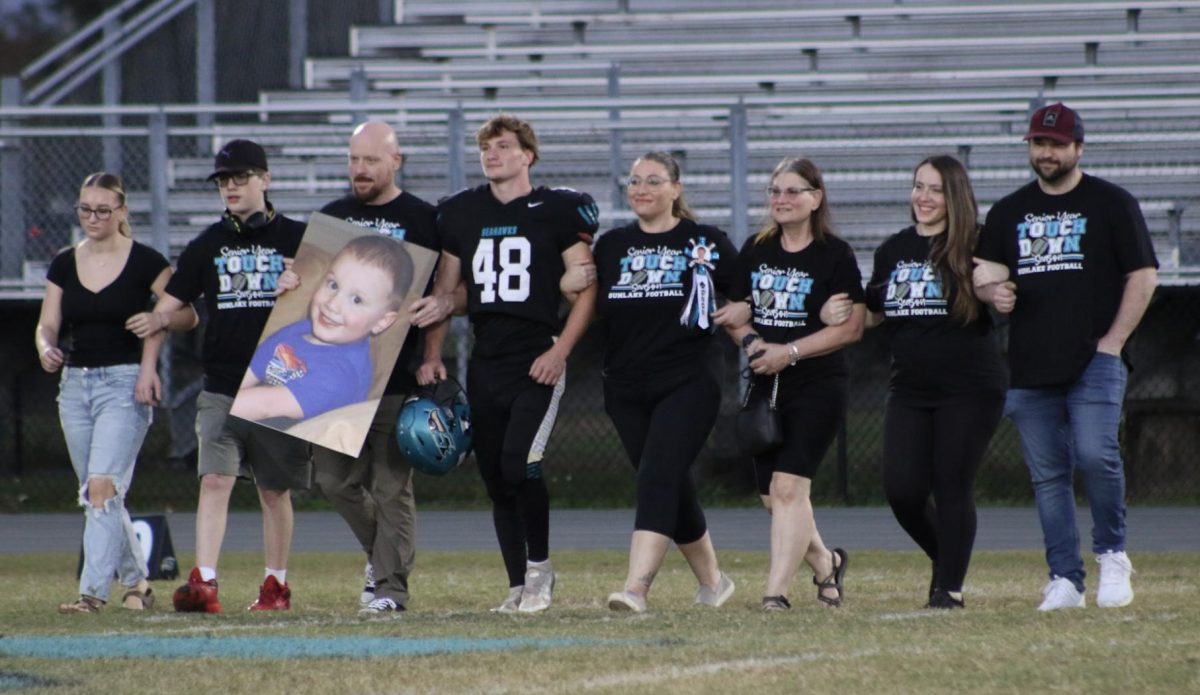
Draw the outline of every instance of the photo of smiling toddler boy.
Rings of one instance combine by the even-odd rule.
[[[231,412],[238,417],[259,421],[273,418],[306,419],[368,398],[374,372],[369,339],[383,333],[397,321],[413,276],[413,262],[403,245],[387,237],[375,234],[354,238],[337,253],[310,299],[306,317],[274,332],[257,347]]]

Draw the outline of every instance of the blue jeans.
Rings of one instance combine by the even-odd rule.
[[[1124,551],[1126,533],[1125,478],[1118,442],[1118,429],[1128,372],[1120,357],[1097,352],[1079,379],[1069,386],[1031,389],[1010,389],[1004,411],[1014,422],[1018,430],[1026,463],[1030,472],[1042,527],[1050,576],[1070,579],[1079,591],[1083,591],[1085,574],[1076,524],[1073,474],[1077,469],[1082,477],[1093,520],[1093,552]]]
[[[135,402],[134,393],[140,366],[127,364],[105,367],[63,367],[58,399],[60,418],[71,460],[80,484],[79,502],[86,510],[83,542],[84,564],[80,580],[80,594],[107,601],[111,581],[115,573],[123,586],[132,587],[147,576],[146,562],[125,506],[125,498],[132,479],[137,455],[152,419],[151,406]],[[88,501],[88,482],[96,477],[112,479],[117,494],[98,509]]]

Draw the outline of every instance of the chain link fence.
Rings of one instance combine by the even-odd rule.
[[[3,210],[4,273],[0,286],[8,336],[0,349],[0,512],[69,508],[74,504],[76,490],[56,410],[57,376],[41,372],[32,343],[46,264],[57,250],[79,238],[72,207],[83,175],[103,168],[116,169],[126,178],[135,237],[176,255],[189,238],[220,214],[219,197],[203,182],[218,144],[235,136],[261,139],[271,154],[274,202],[285,213],[302,217],[345,191],[344,150],[348,124],[325,117],[289,116],[283,124],[242,116],[208,129],[195,127],[193,114],[174,115],[162,137],[167,161],[156,161],[154,131],[145,117],[125,114],[121,127],[102,128],[99,116],[0,118],[0,193],[19,203]],[[820,146],[821,127],[757,127],[751,113],[750,138],[739,141],[727,118],[687,123],[686,139],[675,126],[623,127],[615,152],[609,122],[548,121],[542,130],[543,160],[534,171],[535,184],[570,186],[593,193],[603,209],[606,227],[628,219],[618,188],[621,172],[635,156],[651,149],[675,150],[683,161],[689,198],[706,222],[734,229],[730,172],[738,155],[748,174],[748,191],[758,191],[783,150],[775,144],[794,140],[824,168],[836,219],[865,262],[878,241],[906,224],[909,167],[928,152],[926,143],[908,144],[888,126],[857,130],[857,137],[892,138],[901,145],[877,156],[841,145]],[[1122,434],[1131,501],[1160,504],[1200,502],[1200,473],[1192,463],[1200,453],[1200,389],[1195,388],[1200,330],[1200,288],[1183,284],[1162,285],[1131,347],[1136,367],[1130,379]],[[600,370],[603,348],[599,329],[593,328],[572,357],[558,424],[548,452],[546,470],[556,506],[610,506],[632,504],[635,477],[603,408]],[[851,399],[846,423],[814,482],[813,497],[820,504],[883,504],[880,452],[889,366],[884,333],[875,329],[849,350]],[[191,425],[199,377],[198,334],[174,335],[162,366],[169,392],[143,447],[130,499],[134,509],[194,508],[197,491]],[[1197,166],[1195,145],[1133,155],[1138,143],[1116,153],[1098,142],[1087,154],[1103,175],[1156,202],[1147,211],[1163,263],[1177,269],[1196,262],[1197,229],[1181,212],[1200,201],[1195,192],[1168,205],[1165,198],[1146,195],[1157,167]],[[721,415],[695,469],[706,504],[756,505],[750,461],[737,453],[731,425],[742,391],[740,355],[730,341],[718,336],[711,357],[724,389]],[[453,152],[466,185],[477,183],[470,126],[486,118],[486,107],[400,131],[406,154],[403,186],[423,198],[435,200],[455,185]],[[969,156],[981,203],[986,206],[1027,176],[1018,137],[999,147],[985,141],[1011,124],[947,134],[942,150]],[[1005,420],[994,437],[976,484],[981,502],[1032,503],[1032,493],[1013,427]],[[485,504],[484,492],[471,460],[446,478],[418,477],[417,496],[423,506],[461,507]],[[446,363],[461,370],[468,338],[465,323],[459,320]],[[762,206],[751,193],[743,222],[752,232]],[[255,506],[253,487],[244,484],[235,495],[235,505]],[[316,492],[300,496],[299,505],[323,505]],[[984,142],[966,151],[955,140]]]

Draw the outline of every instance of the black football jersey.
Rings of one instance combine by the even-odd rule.
[[[455,194],[438,205],[438,226],[445,251],[459,258],[468,297],[468,313],[475,329],[474,355],[485,356],[548,348],[550,341],[561,329],[559,283],[565,270],[562,253],[578,242],[589,243],[598,226],[598,209],[591,196],[570,189],[538,187],[526,196],[504,203],[496,200],[487,184]]]

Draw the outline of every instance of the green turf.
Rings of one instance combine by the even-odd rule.
[[[164,605],[175,582],[156,583],[162,604],[145,614],[109,608],[97,616],[58,616],[55,605],[74,596],[74,555],[4,556],[0,562],[0,623],[4,637],[108,636],[110,659],[0,657],[0,693],[21,686],[23,692],[219,693],[398,692],[441,693],[790,693],[997,692],[1180,693],[1200,691],[1200,554],[1136,554],[1136,601],[1129,608],[1036,613],[1044,569],[1039,552],[977,552],[966,588],[967,610],[949,613],[922,610],[929,563],[916,553],[851,552],[845,607],[835,610],[818,605],[806,570],[798,574],[791,596],[795,609],[785,614],[763,614],[758,607],[768,560],[764,553],[720,553],[724,569],[738,581],[738,592],[724,608],[713,611],[691,606],[695,584],[681,558],[672,554],[652,593],[647,615],[610,614],[602,599],[621,585],[627,560],[622,552],[560,552],[553,557],[560,578],[553,609],[536,616],[501,616],[488,612],[506,593],[497,553],[419,553],[410,611],[397,618],[361,619],[355,613],[362,558],[355,554],[296,554],[289,572],[295,607],[289,614],[246,614],[260,578],[258,556],[232,553],[222,561],[221,594],[227,612],[214,616],[173,614]],[[356,656],[277,658],[156,658],[139,652],[139,636],[148,644],[193,639],[237,645],[257,638],[269,644],[347,640],[364,647]],[[512,648],[400,656],[395,648],[374,659],[368,651],[382,639],[415,644],[509,640]]]

